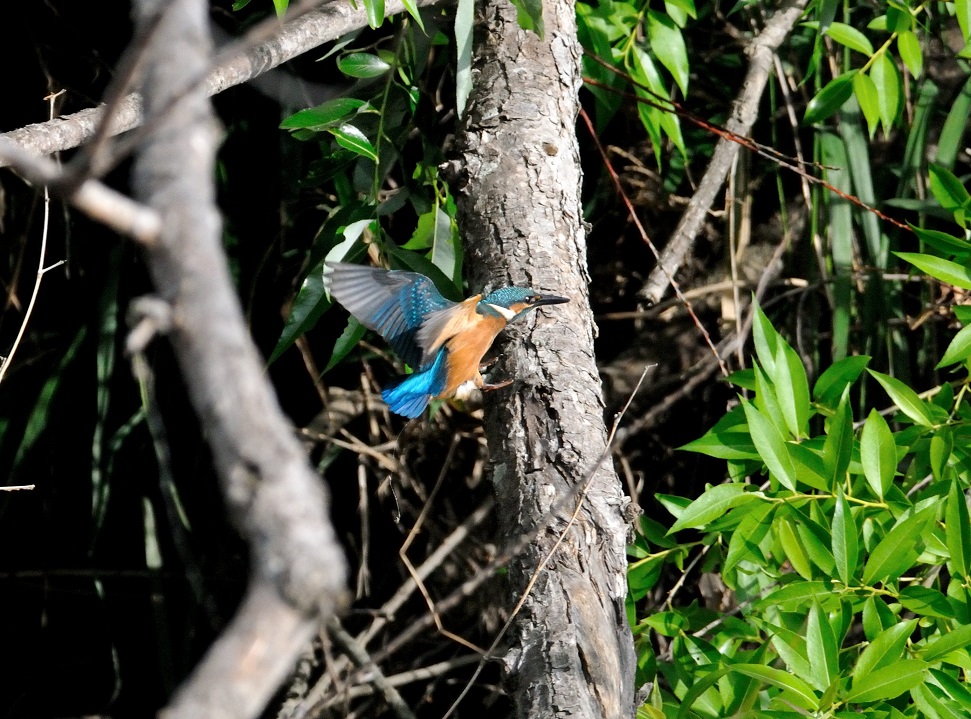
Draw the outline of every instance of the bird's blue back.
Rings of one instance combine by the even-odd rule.
[[[365,326],[381,334],[404,361],[415,369],[426,369],[435,361],[435,357],[425,357],[425,349],[418,344],[416,336],[425,318],[431,313],[451,307],[457,304],[442,297],[430,279],[417,273],[402,271],[388,271],[378,268],[342,263],[328,262],[324,275],[324,281],[332,297],[338,301]]]

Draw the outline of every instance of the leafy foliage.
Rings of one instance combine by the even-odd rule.
[[[834,364],[816,383],[810,400],[807,377],[790,346],[756,307],[754,391],[709,432],[682,448],[729,460],[732,477],[768,475],[760,486],[737,481],[710,486],[692,502],[665,501],[676,520],[668,531],[648,520],[631,551],[630,589],[632,603],[645,596],[667,562],[679,567],[697,548],[706,553],[706,571],[718,571],[740,606],[738,617],[697,606],[673,607],[635,621],[640,651],[639,680],[657,682],[643,716],[729,717],[759,708],[759,717],[790,717],[793,706],[823,717],[851,710],[868,716],[913,715],[909,705],[931,716],[962,716],[971,710],[971,693],[964,688],[963,674],[971,664],[966,640],[971,636],[971,595],[968,590],[971,537],[967,500],[971,463],[969,448],[971,408],[962,391],[955,398],[946,384],[932,397],[921,396],[893,377],[870,371],[895,404],[893,432],[882,414],[874,411],[854,429],[849,396],[867,377],[859,372],[869,358],[852,356]],[[667,655],[659,657],[648,639],[651,632],[666,637]],[[674,542],[689,531],[701,540]]]

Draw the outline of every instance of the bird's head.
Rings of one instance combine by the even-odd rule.
[[[505,287],[492,292],[479,302],[480,313],[494,313],[504,318],[507,322],[511,322],[526,312],[539,306],[565,303],[570,301],[566,298],[549,294],[545,294],[529,288],[511,287]]]

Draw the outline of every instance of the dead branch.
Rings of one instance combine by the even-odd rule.
[[[272,37],[256,47],[246,48],[239,54],[231,55],[224,50],[217,65],[203,68],[205,92],[210,96],[253,79],[289,60],[368,24],[363,3],[352,4],[343,0],[330,2],[316,10],[308,12],[287,23]],[[104,105],[46,122],[29,125],[0,135],[0,139],[7,138],[31,155],[45,155],[77,147],[94,135],[103,117]],[[108,134],[115,135],[141,125],[144,119],[141,96],[132,92],[116,103],[108,127]],[[405,11],[401,0],[387,0],[385,7],[386,17]],[[416,0],[416,5],[421,7],[433,4],[440,0]],[[11,164],[5,154],[0,154],[0,167]]]
[[[660,300],[693,244],[704,219],[724,181],[739,150],[739,144],[724,137],[719,140],[707,170],[671,238],[665,247],[658,263],[652,271],[639,295],[652,304]],[[766,24],[761,34],[751,42],[748,52],[752,59],[731,117],[726,124],[726,129],[736,135],[748,136],[758,114],[758,107],[769,76],[775,52],[789,34],[806,7],[808,0],[789,0]]]
[[[202,0],[140,0],[136,5],[136,22],[144,26],[165,9],[145,52],[145,71],[141,86],[146,112],[161,119],[138,152],[132,178],[137,194],[162,220],[157,242],[146,249],[147,264],[160,296],[171,308],[170,339],[195,408],[207,433],[227,505],[251,547],[252,576],[241,609],[164,711],[164,717],[254,717],[260,712],[323,617],[331,616],[343,599],[346,565],[326,515],[327,497],[263,375],[262,361],[248,333],[221,247],[221,222],[214,200],[215,155],[217,129],[204,88],[191,88],[192,79],[208,68],[208,4]]]

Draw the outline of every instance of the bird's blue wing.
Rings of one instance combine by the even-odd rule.
[[[345,263],[327,262],[324,274],[324,283],[331,295],[365,326],[381,334],[404,361],[417,370],[423,368],[424,348],[417,342],[417,333],[428,314],[456,305],[440,294],[430,279],[421,274],[403,271],[389,271],[377,268]]]

